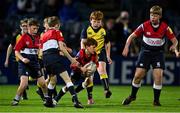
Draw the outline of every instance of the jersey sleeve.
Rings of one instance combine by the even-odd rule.
[[[22,35],[22,36],[18,42],[16,43],[15,48],[14,46],[15,51],[19,51],[23,49],[24,49],[24,48],[26,45],[24,38],[25,40],[26,36],[27,35]]]
[[[137,27],[136,30],[134,32],[135,36],[136,34],[138,38],[143,32],[143,25],[142,23],[139,27],[138,25],[138,29]]]
[[[165,34],[166,35],[169,40],[170,38],[170,40],[174,38],[175,36],[171,28],[170,28],[168,25],[167,30]]]
[[[64,39],[63,35],[61,31],[57,30],[56,33],[58,42],[59,41],[64,41]]]
[[[109,32],[106,32],[105,30],[105,38],[104,36],[105,40],[106,45],[110,40],[109,41],[110,36]]]
[[[84,27],[81,32],[80,40],[81,39],[87,39],[87,27]]]

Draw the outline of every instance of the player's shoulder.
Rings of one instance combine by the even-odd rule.
[[[161,26],[168,27],[168,25],[165,21],[161,21]]]
[[[145,25],[144,26],[152,24],[150,22],[150,20],[147,20],[141,24]]]

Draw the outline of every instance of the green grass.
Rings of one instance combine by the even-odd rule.
[[[47,108],[43,106],[39,96],[35,93],[36,89],[36,86],[31,85],[29,90],[28,91],[28,96],[29,100],[21,100],[18,106],[11,106],[10,104],[15,95],[16,90],[18,86],[2,85],[0,87],[0,112],[180,112],[180,101],[177,99],[180,98],[180,89],[179,87],[171,86],[164,86],[161,95],[161,102],[162,106],[160,107],[155,107],[152,105],[153,97],[153,91],[151,86],[144,86],[139,90],[138,97],[131,105],[127,106],[125,106],[121,105],[122,100],[129,95],[131,88],[130,86],[111,86],[111,89],[113,93],[112,97],[109,99],[105,99],[103,92],[103,87],[101,86],[95,86],[94,88],[93,97],[94,95],[95,104],[93,105],[87,105],[87,100],[86,91],[82,91],[82,92],[78,94],[78,96],[81,102],[84,106],[86,108],[82,109],[78,109],[74,108],[72,104],[70,95],[69,93],[65,95],[55,108]],[[62,87],[61,86],[57,86],[58,90]]]

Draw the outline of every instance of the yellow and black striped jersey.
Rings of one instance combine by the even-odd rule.
[[[98,44],[96,48],[96,52],[98,55],[101,51],[103,47],[104,49],[105,43],[108,43],[109,41],[106,30],[102,27],[101,27],[98,29],[93,29],[90,25],[86,27],[82,30],[81,35],[81,39],[83,39],[92,38],[96,40]]]

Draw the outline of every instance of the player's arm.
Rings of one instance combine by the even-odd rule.
[[[105,44],[106,51],[107,59],[109,64],[112,64],[112,61],[110,55],[111,45],[110,40],[109,42]]]
[[[135,33],[132,33],[128,38],[126,42],[125,46],[122,53],[123,56],[127,56],[129,52],[129,48],[132,41],[135,37],[137,37]]]
[[[175,37],[171,39],[172,44],[170,48],[168,49],[171,51],[176,53],[178,51],[177,48],[178,42],[176,38]]]
[[[88,39],[81,39],[80,46],[81,44],[81,49],[85,49],[85,47],[84,42]]]
[[[81,34],[80,39],[81,37],[81,42],[80,43],[81,49],[85,49],[85,47],[84,43],[87,39],[87,35],[86,28],[87,30],[86,26],[82,31]]]
[[[24,58],[19,51],[15,50],[15,53],[16,57],[26,64],[27,63],[31,62],[30,61],[28,58]]]
[[[10,54],[12,53],[12,48],[13,50],[12,44],[9,44],[8,48],[7,49],[6,57],[4,65],[6,67],[8,67]]]
[[[172,44],[169,49],[171,51],[176,53],[177,52],[177,48],[178,42],[171,28],[169,27],[167,27],[166,35],[168,38],[172,43]]]
[[[71,57],[71,56],[68,52],[65,46],[64,42],[60,41],[58,41],[59,47],[61,52],[62,51],[64,55],[65,56],[69,59],[71,63],[79,63],[74,59],[76,58]]]
[[[29,63],[31,61],[27,58],[25,58],[21,55],[20,51],[23,50],[26,45],[25,41],[24,40],[25,37],[22,36],[22,37],[15,46],[14,50],[15,48],[15,56],[23,62],[25,63]]]
[[[111,54],[111,43],[109,39],[110,36],[108,32],[106,32],[106,34],[104,38],[105,38],[105,47],[107,60],[109,64],[112,64],[111,56],[110,52]]]
[[[144,29],[143,31],[143,24],[139,25],[141,26],[137,26],[139,27],[127,38],[125,46],[122,53],[123,56],[127,56],[129,52],[129,48],[131,44],[131,43],[133,40],[135,38],[139,36],[143,33]]]

